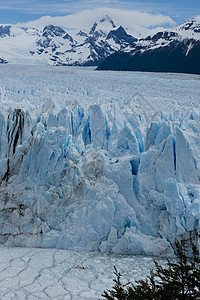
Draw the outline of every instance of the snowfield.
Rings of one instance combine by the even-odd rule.
[[[176,237],[185,236],[198,241],[200,208],[200,76],[180,74],[169,74],[129,72],[104,72],[96,71],[92,68],[66,67],[39,67],[2,65],[0,69],[0,92],[1,97],[0,126],[0,241],[7,246],[17,246],[55,248],[85,251],[98,251],[119,254],[137,254],[162,256],[173,255],[172,245]]]

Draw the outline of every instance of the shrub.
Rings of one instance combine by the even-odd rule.
[[[155,269],[150,271],[150,275],[144,280],[139,280],[134,283],[121,284],[121,275],[115,267],[114,273],[116,278],[112,281],[115,283],[111,290],[107,290],[101,295],[108,300],[116,300],[114,299],[123,300],[168,300],[179,299],[183,300],[192,299],[200,299],[200,263],[199,252],[196,246],[193,243],[189,249],[186,246],[186,241],[175,241],[175,248],[178,258],[176,261],[167,259],[166,267],[164,267],[154,260]]]

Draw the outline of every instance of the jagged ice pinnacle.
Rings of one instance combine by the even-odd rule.
[[[7,245],[35,247],[47,247],[132,254],[161,255],[171,255],[173,251],[171,246],[177,236],[189,236],[197,241],[199,232],[200,204],[200,152],[199,76],[164,74],[97,72],[91,69],[67,68],[48,68],[3,66],[0,72],[1,86],[0,135],[0,178],[1,182],[0,205],[0,240]]]

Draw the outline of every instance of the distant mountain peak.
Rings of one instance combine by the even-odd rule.
[[[43,29],[43,36],[47,36],[49,35],[53,37],[54,36],[62,36],[66,33],[61,27],[52,25],[47,25],[49,26],[45,26]]]
[[[96,31],[109,31],[116,28],[116,26],[111,18],[107,15],[106,15],[99,20],[94,23],[89,33],[92,34]]]
[[[186,32],[191,32],[195,34],[199,34],[199,40],[200,38],[200,16],[198,16],[194,18],[189,20],[177,27],[178,32],[179,31]]]
[[[99,22],[101,23],[105,23],[106,22],[111,23],[112,27],[115,28],[116,28],[116,26],[111,18],[107,15],[104,16],[106,17],[102,17]]]
[[[107,37],[107,39],[113,39],[115,42],[120,43],[120,41],[126,41],[127,45],[132,43],[136,41],[137,39],[130,35],[126,33],[125,29],[121,26],[117,27],[119,28],[110,31]]]

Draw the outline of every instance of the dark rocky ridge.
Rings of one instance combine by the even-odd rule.
[[[200,74],[200,35],[198,39],[197,33],[200,33],[200,24],[198,24],[197,20],[194,19],[187,22],[173,31],[165,31],[156,33],[155,35],[146,37],[145,39],[141,39],[129,45],[129,47],[125,49],[115,53],[110,56],[98,66],[97,70],[109,70],[132,71],[162,72],[187,73],[196,74]]]

